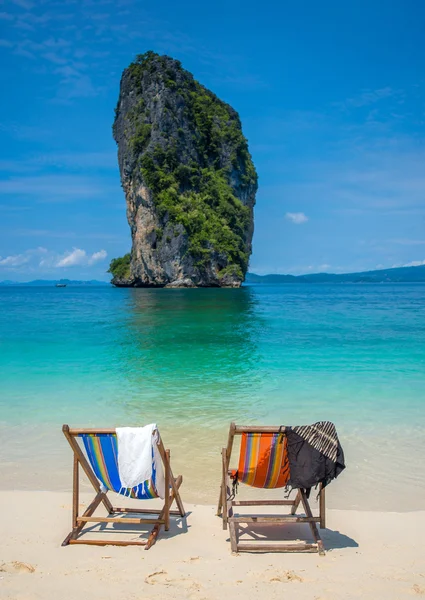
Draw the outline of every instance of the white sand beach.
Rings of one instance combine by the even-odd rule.
[[[61,547],[61,542],[69,531],[71,515],[71,493],[1,491],[0,496],[1,511],[0,522],[0,598],[9,600],[52,599],[73,600],[81,596],[103,599],[139,599],[143,598],[213,600],[229,596],[236,599],[266,598],[271,599],[287,596],[294,599],[335,600],[352,598],[397,600],[403,598],[425,597],[425,511],[404,513],[328,510],[327,530],[321,532],[327,552],[324,557],[314,554],[231,554],[228,533],[222,530],[220,519],[215,516],[215,506],[186,505],[187,519],[172,521],[169,533],[162,532],[156,544],[147,552],[142,547],[86,546],[82,545]],[[141,534],[133,531],[113,532],[127,539],[136,539]],[[308,536],[308,526],[290,532]],[[89,502],[93,496],[83,494],[83,503]]]

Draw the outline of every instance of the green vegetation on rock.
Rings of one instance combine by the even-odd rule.
[[[244,232],[249,223],[250,211],[234,195],[227,181],[225,173],[206,167],[202,169],[197,166],[178,165],[163,152],[159,145],[152,154],[147,153],[140,159],[143,178],[154,193],[154,200],[161,217],[167,216],[173,222],[182,224],[188,234],[189,244],[188,250],[196,260],[196,265],[200,267],[210,258],[211,252],[225,255],[227,263],[239,266],[241,272],[246,270],[249,257],[245,248]],[[199,191],[183,191],[188,184]]]
[[[110,265],[108,272],[112,274],[114,279],[118,280],[122,280],[130,278],[130,265],[131,257],[130,252],[122,257],[113,259],[111,260]]]

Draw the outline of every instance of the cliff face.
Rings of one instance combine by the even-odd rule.
[[[131,259],[126,276],[113,277],[116,285],[190,287],[195,286],[240,286],[247,269],[253,233],[253,210],[257,188],[257,178],[237,112],[196,81],[176,60],[150,52],[140,56],[123,72],[113,132],[117,144],[121,180],[127,203],[127,215],[132,237]]]

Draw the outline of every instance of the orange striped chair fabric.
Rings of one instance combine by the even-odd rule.
[[[232,478],[237,481],[253,487],[271,489],[285,487],[289,479],[289,463],[287,453],[287,448],[286,437],[281,433],[243,433],[242,436],[238,471],[232,473]]]

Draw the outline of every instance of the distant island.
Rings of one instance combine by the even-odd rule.
[[[58,285],[62,286],[79,287],[87,287],[106,286],[110,287],[110,283],[105,281],[91,280],[86,281],[78,280],[60,279],[58,280],[35,280],[27,282],[19,282],[8,280],[0,281],[0,286],[23,286],[46,287],[50,287]]]
[[[301,275],[297,276],[291,275],[277,274],[259,275],[252,273],[247,273],[245,283],[267,283],[271,284],[278,283],[416,283],[425,282],[425,265],[410,267],[402,267],[344,274],[321,273]]]
[[[301,275],[297,276],[291,275],[277,274],[259,275],[252,273],[247,273],[245,283],[251,284],[264,283],[262,284],[297,283],[388,283],[425,283],[425,265],[411,267],[402,267],[361,272],[344,274],[321,273]],[[0,286],[55,286],[58,284],[64,284],[71,287],[90,287],[103,286],[112,287],[109,282],[94,280],[85,281],[64,279],[57,280],[35,280],[27,282],[19,282],[8,280],[0,281]]]

